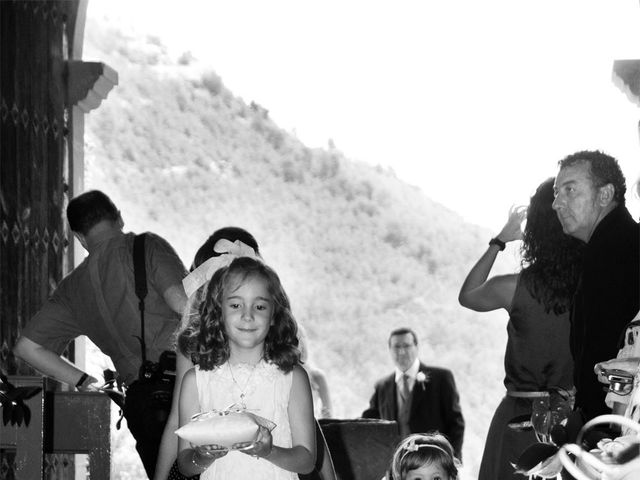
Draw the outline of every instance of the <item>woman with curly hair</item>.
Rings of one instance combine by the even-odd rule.
[[[505,356],[505,385],[507,392],[494,414],[488,433],[478,480],[499,480],[520,478],[512,465],[526,448],[537,441],[535,432],[512,429],[508,425],[514,418],[531,415],[534,403],[548,402],[552,392],[573,392],[573,365],[569,345],[569,318],[570,302],[578,280],[581,250],[580,242],[564,234],[552,206],[554,198],[552,177],[542,183],[531,198],[528,210],[522,207],[511,209],[507,223],[496,237],[489,242],[489,247],[470,271],[461,288],[459,299],[462,306],[481,312],[504,309],[509,313],[508,338]],[[520,273],[488,277],[498,253],[504,249],[507,242],[523,239],[521,250],[522,268]],[[526,216],[524,234],[520,227]]]
[[[182,382],[179,407],[179,425],[186,425],[195,414],[215,410],[221,412],[230,409],[253,412],[276,424],[273,430],[261,425],[254,441],[225,448],[218,445],[190,445],[184,438],[179,439],[178,467],[183,475],[201,474],[201,480],[248,478],[270,480],[299,478],[296,474],[312,472],[315,463],[316,441],[311,390],[306,371],[300,366],[296,322],[291,313],[288,298],[276,273],[257,258],[238,257],[227,266],[216,271],[208,284],[205,298],[200,307],[199,331],[187,330],[179,338],[179,346],[196,346],[191,355],[197,365],[186,373]]]

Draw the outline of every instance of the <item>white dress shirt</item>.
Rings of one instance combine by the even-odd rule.
[[[402,387],[402,378],[404,374],[408,376],[409,393],[412,392],[416,379],[419,369],[420,364],[419,359],[416,359],[409,369],[403,372],[396,367],[395,372],[395,381],[397,388],[397,392],[401,391]]]

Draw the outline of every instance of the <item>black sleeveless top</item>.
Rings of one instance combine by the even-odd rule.
[[[512,303],[510,317],[507,327],[508,338],[505,356],[505,378],[504,383],[508,391],[542,391],[553,387],[557,387],[569,390],[573,384],[573,362],[570,350],[569,336],[570,328],[569,312],[557,316],[554,312],[546,313],[544,306],[533,298],[521,280],[521,275],[519,275]]]

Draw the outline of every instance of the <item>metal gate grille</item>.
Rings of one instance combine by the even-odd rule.
[[[68,235],[64,214],[67,200],[68,164],[66,147],[68,130],[65,106],[66,84],[64,63],[68,50],[67,17],[78,6],[76,1],[11,1],[0,1],[0,318],[0,370],[5,374],[33,375],[33,369],[15,360],[10,351],[21,329],[39,308],[61,279],[66,270]],[[51,479],[74,478],[73,455],[45,455],[42,466],[43,478]],[[0,453],[0,478],[14,479],[15,452],[3,449]]]

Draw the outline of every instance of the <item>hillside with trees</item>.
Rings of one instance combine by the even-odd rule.
[[[269,116],[268,107],[235,96],[216,71],[204,68],[188,53],[172,59],[158,37],[133,38],[111,26],[87,22],[84,60],[105,62],[119,72],[119,84],[97,110],[86,116],[85,187],[101,189],[111,196],[121,210],[128,230],[158,232],[174,246],[188,268],[199,245],[217,228],[228,225],[243,226],[258,238],[264,258],[278,272],[291,299],[294,313],[309,335],[311,362],[327,374],[334,403],[334,417],[355,418],[366,408],[375,380],[392,369],[386,346],[388,331],[399,326],[412,326],[419,334],[424,362],[451,368],[456,376],[467,426],[464,451],[466,478],[475,478],[489,421],[502,393],[502,358],[505,342],[506,313],[476,314],[458,306],[457,293],[467,271],[485,248],[492,233],[463,221],[458,214],[431,200],[427,193],[398,179],[392,170],[351,161],[331,142],[323,149],[308,148],[291,132],[281,129]],[[506,250],[500,270],[513,269],[517,262],[514,250]],[[125,449],[115,450],[114,465],[126,464]],[[117,478],[131,478],[131,470],[122,468]],[[455,188],[456,179],[441,178]]]

